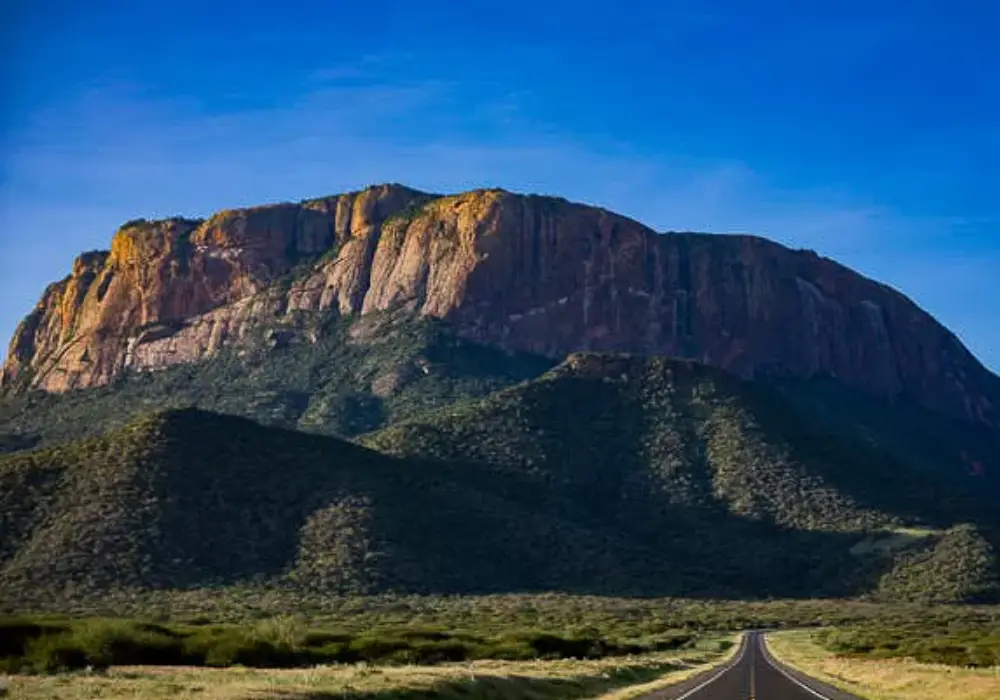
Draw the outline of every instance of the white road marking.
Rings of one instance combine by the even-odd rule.
[[[761,646],[764,652],[763,656],[768,664],[770,666],[784,676],[784,677],[821,700],[830,700],[832,699],[822,694],[796,679],[775,663],[773,663],[770,651],[767,648],[766,639],[765,635],[761,635]]]
[[[741,663],[751,643],[747,634],[745,634],[743,639],[742,648],[738,657],[724,667],[709,679],[678,697],[674,700],[685,700],[700,691],[737,666]]]

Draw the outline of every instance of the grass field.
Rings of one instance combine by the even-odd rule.
[[[837,655],[822,646],[815,631],[796,630],[768,634],[767,641],[772,653],[780,660],[830,684],[871,700],[995,700],[1000,697],[1000,667],[986,668],[971,668],[918,662],[907,658],[863,658]]]
[[[635,695],[627,689],[653,690],[668,683],[679,682],[720,662],[736,648],[735,643],[724,653],[719,642],[737,639],[734,635],[716,637],[702,648],[621,658],[513,662],[492,660],[434,666],[380,666],[361,664],[283,670],[234,668],[218,669],[179,667],[115,667],[101,674],[76,673],[51,676],[11,676],[8,696],[15,700],[82,700],[86,698],[141,698],[149,700],[164,698],[198,698],[202,700],[231,700],[277,698],[288,700],[317,700],[321,698],[378,698],[382,700],[406,700],[484,697],[499,699],[568,700],[606,696],[608,700],[624,700]]]

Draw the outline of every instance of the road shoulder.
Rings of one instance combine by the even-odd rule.
[[[970,669],[933,664],[925,664],[903,659],[870,660],[838,657],[820,646],[811,636],[816,632],[808,630],[795,630],[768,634],[765,641],[769,654],[785,668],[808,678],[813,678],[841,692],[848,692],[859,698],[876,698],[887,700],[994,700],[1000,697],[1000,669]]]
[[[781,659],[773,653],[769,640],[769,634],[761,635],[761,650],[767,663],[777,670],[791,682],[811,693],[819,700],[865,700],[865,696],[857,694],[858,689],[842,687],[809,675]]]

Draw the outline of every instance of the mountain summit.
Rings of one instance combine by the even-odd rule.
[[[756,236],[660,233],[617,213],[556,198],[518,195],[494,188],[441,197],[391,183],[322,199],[219,212],[205,220],[132,221],[117,230],[109,251],[88,252],[77,259],[70,275],[47,288],[37,306],[17,328],[0,381],[9,394],[35,388],[49,392],[105,385],[125,373],[199,361],[262,333],[274,344],[316,341],[316,327],[303,320],[314,312],[354,317],[396,309],[449,321],[463,338],[507,350],[529,351],[558,359],[573,351],[629,352],[696,359],[746,378],[827,376],[887,400],[906,399],[968,421],[1000,427],[1000,379],[984,368],[952,334],[902,294],[809,251],[794,251]]]

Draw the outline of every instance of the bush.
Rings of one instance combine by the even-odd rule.
[[[50,673],[86,668],[103,669],[113,665],[191,665],[196,666],[299,667],[335,663],[433,664],[484,659],[514,660],[584,658],[631,655],[686,646],[699,640],[694,632],[656,627],[656,634],[636,633],[644,628],[625,626],[612,636],[610,625],[624,624],[621,619],[604,620],[599,627],[580,628],[547,622],[557,628],[574,630],[563,634],[528,628],[475,626],[465,631],[374,623],[360,635],[337,630],[307,629],[298,619],[286,616],[243,625],[174,624],[98,618],[58,621],[30,618],[0,619],[1,642],[0,671]],[[516,618],[505,620],[508,625],[517,622]]]
[[[90,657],[79,645],[70,632],[61,634],[41,636],[30,641],[20,662],[10,670],[31,673],[54,673],[81,669],[89,667],[97,669],[105,668],[107,664],[104,659]]]
[[[930,622],[921,622],[899,627],[860,627],[826,632],[818,636],[821,644],[838,655],[874,658],[910,658],[920,662],[962,666],[987,667],[1000,665],[1000,628],[995,624],[968,625],[962,624],[943,625]]]

